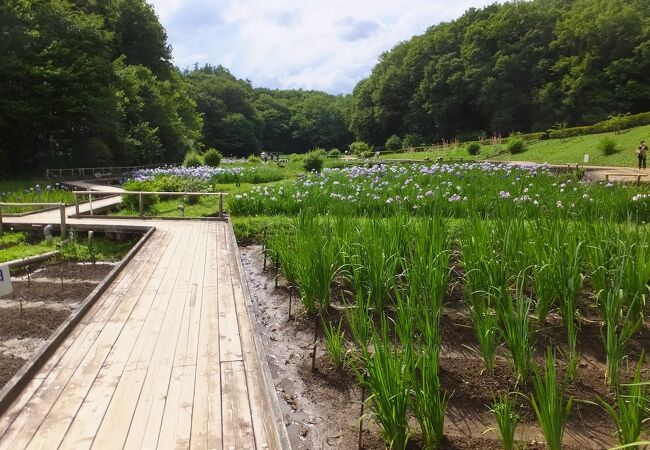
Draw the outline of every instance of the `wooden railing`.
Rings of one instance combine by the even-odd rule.
[[[641,179],[642,177],[646,177],[650,174],[634,173],[626,173],[606,172],[608,173],[604,173],[605,177],[605,179],[608,183],[610,181],[610,177],[632,177],[636,178],[636,184],[640,184],[641,183]]]
[[[2,202],[0,205],[0,237],[3,233],[2,207],[34,207],[53,208],[58,207],[60,211],[60,228],[61,234],[64,238],[67,234],[66,213],[66,207],[65,203],[6,203]]]
[[[162,166],[163,164],[151,164],[147,165],[127,166],[86,167],[80,168],[46,169],[46,179],[53,179],[64,180],[67,179],[94,179],[117,178],[123,177],[137,170],[155,168]]]
[[[112,191],[73,191],[75,198],[75,211],[78,216],[80,213],[80,205],[79,196],[87,195],[90,209],[90,215],[93,215],[93,210],[92,197],[97,195],[107,197],[105,196],[127,195],[138,196],[139,206],[139,217],[144,217],[144,196],[150,195],[167,196],[218,196],[218,205],[219,217],[223,219],[223,196],[229,194],[221,192],[216,193],[210,192],[162,192],[140,191],[125,191],[119,194]]]

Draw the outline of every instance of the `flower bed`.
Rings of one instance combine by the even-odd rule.
[[[579,181],[569,175],[555,175],[543,166],[508,166],[492,163],[466,164],[379,165],[325,170],[323,174],[307,176],[283,185],[256,187],[249,192],[236,195],[229,202],[232,215],[268,215],[295,214],[303,210],[311,210],[326,214],[389,216],[401,212],[425,216],[435,212],[457,217],[466,217],[469,212],[487,217],[520,216],[532,218],[549,216],[589,220],[607,219],[648,221],[650,217],[650,189],[644,186],[638,187],[608,183],[591,183]]]

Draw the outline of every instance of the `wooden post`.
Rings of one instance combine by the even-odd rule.
[[[139,192],[139,214],[140,218],[143,218],[144,214],[143,193],[142,195],[142,192]]]
[[[92,196],[92,195],[90,192],[88,195],[89,200],[90,214],[92,217],[93,213]]]
[[[80,213],[79,204],[79,200],[78,195],[75,190],[74,194],[75,200],[75,209],[76,215],[79,215]]]
[[[65,203],[60,203],[59,210],[60,208],[60,213],[61,221],[60,228],[62,239],[63,240],[67,239],[66,238],[67,233],[66,214],[66,210],[65,212],[66,207]]]
[[[223,218],[223,193],[219,193],[219,218]]]
[[[3,227],[2,210],[2,206],[0,206],[0,236],[4,235],[3,234]]]

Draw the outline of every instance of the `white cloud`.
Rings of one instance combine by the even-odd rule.
[[[147,0],[153,4],[168,34],[176,64],[183,68],[198,63],[221,64],[229,68],[234,75],[251,80],[256,87],[316,89],[336,93],[348,93],[360,79],[368,75],[380,55],[398,43],[425,31],[429,26],[458,17],[468,8],[490,4],[491,0],[405,0],[398,2],[387,0],[331,0],[327,3],[317,0],[278,0],[271,2],[260,0]]]

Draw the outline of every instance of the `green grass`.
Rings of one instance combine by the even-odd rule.
[[[545,162],[556,164],[571,163],[582,163],[585,152],[590,154],[589,165],[637,167],[638,162],[635,151],[639,144],[640,140],[647,140],[650,135],[650,125],[627,130],[623,130],[620,134],[608,133],[581,136],[562,140],[560,139],[541,141],[529,146],[528,150],[516,155],[506,154],[495,159],[500,160],[511,160]],[[620,151],[609,156],[605,156],[597,150],[598,144],[604,137],[611,137],[616,143]]]
[[[198,203],[191,205],[179,199],[162,198],[159,202],[146,209],[144,215],[147,217],[185,217],[189,218],[194,217],[199,217],[216,216],[218,213],[218,196],[207,196],[200,197]],[[126,207],[111,213],[111,215],[122,216],[138,216],[139,212],[136,208]],[[184,216],[179,209],[181,203],[185,206]]]
[[[0,247],[8,246],[0,249],[0,263],[31,257],[54,251],[61,250],[60,258],[65,260],[84,261],[118,261],[129,251],[136,242],[136,238],[121,242],[112,241],[102,237],[96,237],[93,241],[93,249],[89,249],[86,239],[81,239],[76,242],[60,245],[61,241],[58,237],[53,238],[52,242],[48,243],[44,240],[34,244],[27,243],[27,233],[17,232],[5,232],[0,239]]]
[[[74,203],[74,195],[69,191],[62,189],[53,182],[47,180],[35,179],[27,179],[23,180],[16,180],[0,181],[0,202],[13,203],[63,203],[70,204]],[[23,213],[36,209],[33,207],[3,207],[3,212],[7,214]]]
[[[621,131],[620,134],[610,133],[596,134],[571,138],[540,141],[530,144],[524,152],[514,155],[507,152],[497,155],[501,151],[505,150],[505,146],[483,146],[479,155],[471,157],[464,146],[413,153],[398,153],[381,155],[381,159],[406,159],[423,160],[428,158],[434,161],[440,158],[463,158],[467,160],[492,160],[546,162],[553,164],[578,163],[582,164],[585,152],[589,154],[589,165],[636,167],[638,162],[635,154],[635,150],[641,140],[648,140],[650,136],[650,125],[646,125]],[[608,156],[601,154],[598,150],[598,144],[604,137],[611,137],[616,143],[620,151]]]
[[[61,258],[65,260],[84,261],[118,261],[122,259],[135,244],[140,237],[136,236],[128,240],[118,242],[101,237],[94,237],[91,249],[88,245],[86,239],[80,239],[74,242],[68,242],[61,247]]]
[[[26,233],[20,232],[4,232],[0,238],[0,248],[4,248],[22,243],[26,241]]]
[[[61,240],[58,238],[54,238],[51,244],[44,241],[42,241],[36,244],[28,244],[25,240],[26,237],[24,233],[19,233],[5,232],[4,235],[0,240],[0,244],[13,243],[14,244],[6,248],[0,249],[0,263],[21,259],[46,253],[53,251],[58,250],[57,244]]]

